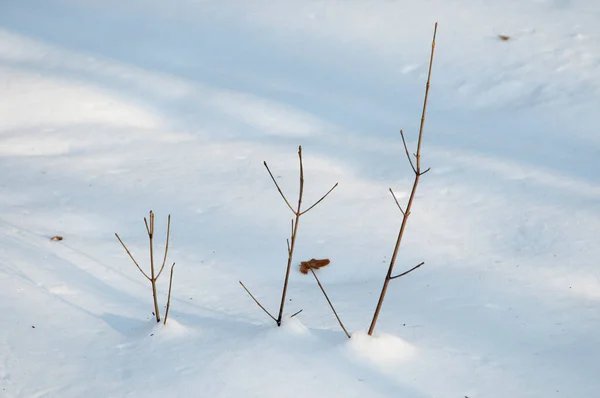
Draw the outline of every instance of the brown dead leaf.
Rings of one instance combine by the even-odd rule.
[[[498,35],[498,38],[503,41],[507,41],[511,39],[511,37],[507,35]]]
[[[56,235],[54,236],[49,240],[54,241],[62,241],[63,239],[63,237],[61,236]]]
[[[312,260],[306,261],[301,262],[300,267],[300,272],[304,274],[308,273],[309,269],[311,269],[315,270],[328,265],[329,263],[330,265],[330,260],[328,259],[315,259],[313,258]]]

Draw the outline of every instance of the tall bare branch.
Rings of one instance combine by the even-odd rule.
[[[389,283],[393,279],[406,274],[416,269],[423,264],[420,264],[412,269],[402,274],[393,277],[392,274],[407,223],[416,194],[416,192],[420,177],[428,170],[421,174],[421,149],[428,97],[436,39],[437,29],[438,24],[436,23],[434,29],[430,59],[422,113],[416,155],[416,165],[413,169],[415,176],[412,189],[406,207],[390,263],[376,308],[367,334],[372,335],[374,331],[383,303]],[[408,149],[405,142],[403,133],[401,133],[407,155],[412,167],[413,164],[408,153]]]

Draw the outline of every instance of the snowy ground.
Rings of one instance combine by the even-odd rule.
[[[7,0],[0,3],[0,397],[470,397],[596,397],[600,389],[600,243],[600,5],[594,0],[419,1],[272,1]],[[276,313],[284,271],[290,215],[261,164],[266,160],[291,199],[297,192],[297,145],[304,145],[307,203],[316,199],[337,181],[340,185],[326,200],[301,220],[296,261],[328,256],[333,262],[319,274],[353,338],[344,337],[312,277],[292,272],[286,312],[304,311],[278,329],[237,284],[241,279],[271,311]],[[414,146],[418,126],[433,22],[440,21],[422,162],[433,169],[422,180],[397,267],[400,271],[426,260],[426,266],[391,284],[374,339],[365,336],[391,253],[401,216],[387,190],[391,186],[404,201],[412,180],[397,131],[402,127]],[[148,247],[142,220],[150,208],[156,213],[158,238],[162,243],[167,213],[173,214],[170,259],[176,263],[170,320],[165,328],[153,322],[150,289],[113,236],[117,231],[141,261]],[[163,276],[158,287],[164,305],[168,279]],[[50,242],[53,235],[65,236],[62,242]]]

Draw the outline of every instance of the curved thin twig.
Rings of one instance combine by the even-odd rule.
[[[401,206],[392,189],[393,188],[389,188],[389,190],[393,197],[399,209],[404,216],[405,214],[405,213]]]
[[[400,130],[400,132],[403,143],[405,149],[406,155],[411,167],[413,170],[415,174],[417,174],[417,170],[414,165],[410,156],[406,141],[403,132],[403,130]]]
[[[171,267],[168,294],[167,302],[166,307],[164,320],[163,325],[166,325],[170,307],[170,301],[172,284],[173,274],[175,263],[173,263]]]
[[[268,312],[265,308],[252,294],[245,286],[241,281],[239,281],[240,285],[241,285],[260,308],[276,322],[277,322],[277,319]]]
[[[421,262],[421,263],[414,267],[409,270],[395,276],[390,277],[390,279],[393,279],[401,277],[417,269],[423,265],[424,265],[424,262]]]
[[[282,191],[275,179],[266,162],[265,160],[263,163],[266,168],[276,187],[281,196],[284,200],[290,210],[295,214],[296,214],[296,211],[294,210],[285,196]]]
[[[300,214],[302,215],[308,212],[326,198],[338,185],[338,183],[336,183],[331,189],[316,202],[311,206],[307,209],[301,212]]]
[[[138,269],[150,282],[151,280],[151,279],[141,268],[128,249],[117,233],[115,233],[115,235],[127,253]]]
[[[171,216],[169,213],[168,218],[168,223],[166,239],[165,250],[163,262],[161,267],[158,273],[154,279],[158,279],[162,272],[165,266],[166,262],[169,245],[170,230],[170,226]]]
[[[316,274],[312,268],[309,268],[309,269],[313,275],[326,299],[336,318],[341,327],[348,338],[351,338],[350,334],[347,331],[338,315],[325,291]]]

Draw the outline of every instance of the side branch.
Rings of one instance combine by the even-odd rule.
[[[307,209],[301,212],[300,215],[302,215],[308,212],[326,198],[338,185],[338,183],[336,183],[329,191],[316,202],[311,206]]]
[[[261,309],[268,315],[269,315],[273,321],[277,322],[277,319],[268,312],[265,308],[252,294],[245,286],[240,280],[239,282],[240,284],[244,289],[250,296]]]
[[[424,262],[421,262],[421,263],[407,271],[404,272],[398,275],[390,277],[389,279],[393,279],[398,278],[410,273],[411,272],[417,269],[423,265],[424,265]]]
[[[406,155],[411,167],[415,174],[418,174],[418,172],[414,165],[410,156],[406,141],[403,132],[403,130],[400,130],[400,132],[403,143],[405,150]]]
[[[294,210],[285,196],[282,191],[275,179],[266,162],[265,160],[263,163],[266,168],[268,172],[278,191],[290,210],[296,215],[296,211]]]
[[[165,266],[166,262],[169,245],[170,229],[170,223],[171,217],[169,213],[168,218],[168,223],[166,239],[165,250],[163,262],[161,267],[158,273],[154,279],[158,279],[162,272]]]
[[[126,246],[117,233],[115,233],[115,235],[127,253],[138,269],[150,282],[151,280],[151,278],[143,271]]]
[[[300,310],[291,315],[290,318],[293,318],[294,317],[303,311],[303,309],[300,309]]]
[[[399,209],[403,215],[404,216],[406,216],[406,214],[404,210],[403,210],[401,206],[392,189],[393,188],[389,188],[389,190],[393,197]]]
[[[337,320],[339,324],[348,338],[351,338],[350,334],[348,333],[341,320],[333,306],[330,300],[323,287],[315,273],[313,269],[309,267],[309,269],[313,275],[318,284],[318,285],[325,297]]]
[[[167,301],[164,320],[163,325],[166,325],[170,307],[170,301],[172,284],[173,274],[175,263],[173,263],[171,267],[169,285]]]

